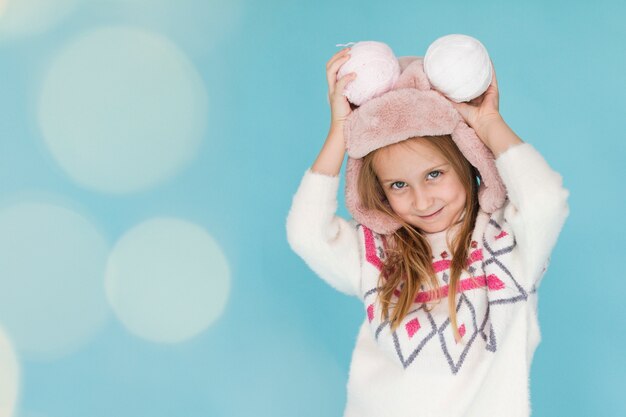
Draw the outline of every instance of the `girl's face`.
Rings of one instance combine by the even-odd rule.
[[[373,166],[381,185],[393,211],[407,223],[427,233],[433,233],[446,230],[460,219],[465,208],[466,198],[466,192],[458,176],[451,165],[439,151],[420,138],[416,138],[385,147],[377,152],[373,161]]]

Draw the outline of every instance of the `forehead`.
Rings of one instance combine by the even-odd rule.
[[[407,176],[416,172],[420,173],[432,167],[447,163],[446,158],[441,154],[439,150],[430,144],[426,140],[419,138],[414,138],[378,149],[373,158],[373,167],[378,177],[398,177]]]

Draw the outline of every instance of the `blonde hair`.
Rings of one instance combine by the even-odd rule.
[[[391,329],[395,330],[409,311],[422,285],[431,288],[430,292],[439,303],[442,293],[432,265],[432,252],[429,244],[422,231],[403,221],[391,208],[387,201],[374,169],[374,163],[379,149],[363,157],[363,162],[358,179],[358,192],[364,209],[381,211],[401,223],[402,227],[388,237],[389,244],[385,249],[385,258],[379,279],[379,297],[384,319],[391,321]],[[466,194],[465,213],[461,222],[460,231],[448,245],[452,253],[448,298],[449,315],[455,340],[461,339],[457,324],[456,311],[456,293],[461,273],[465,268],[478,209],[478,187],[479,173],[465,158],[449,135],[412,138],[406,140],[423,140],[441,154],[451,165],[463,186]],[[399,288],[398,299],[391,313],[392,297]],[[427,305],[423,304],[426,311],[430,311]]]

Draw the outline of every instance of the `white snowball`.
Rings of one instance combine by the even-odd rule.
[[[492,68],[490,59],[486,48],[476,39],[466,35],[453,34],[442,37],[433,42],[429,47],[424,58],[424,70],[433,87],[455,102],[462,102],[469,101],[485,92],[492,80]]]

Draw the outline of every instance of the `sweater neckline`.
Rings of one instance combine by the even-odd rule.
[[[461,227],[461,221],[440,232],[428,233],[424,232],[424,236],[426,237],[430,244],[433,250],[437,249],[441,247],[447,247],[447,242],[448,232],[451,239],[455,237],[456,233],[458,233]]]
[[[441,247],[447,247],[446,239],[448,236],[448,232],[450,232],[450,237],[452,240],[459,231],[460,231],[463,220],[464,219],[466,210],[464,210],[461,215],[457,222],[448,228],[442,231],[430,233],[424,232],[423,231],[424,235],[430,243],[433,249]]]

